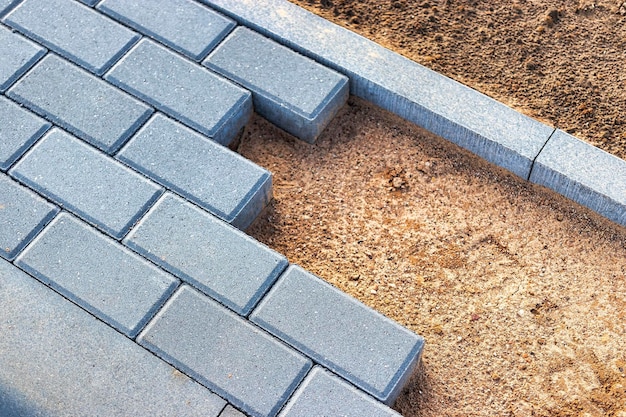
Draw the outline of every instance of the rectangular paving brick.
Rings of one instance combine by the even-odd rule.
[[[216,302],[183,284],[137,339],[139,343],[197,380],[251,416],[274,416],[286,401],[312,366],[309,360]]]
[[[0,384],[0,416],[126,416],[143,417],[164,416],[217,417],[225,404],[223,400],[121,334],[7,262],[0,259],[0,301],[3,317],[0,321]]]
[[[102,320],[130,337],[134,337],[173,292],[178,285],[178,280],[127,249],[120,244],[66,213],[62,213],[56,217],[16,260],[16,264],[27,272],[58,291]]]
[[[233,407],[229,404],[224,408],[224,409],[220,415],[219,417],[247,417],[242,413]]]
[[[48,55],[30,72],[8,91],[7,95],[54,123],[106,152],[115,152],[149,117],[153,110],[141,102],[101,80],[56,56]]]
[[[491,162],[507,169],[527,180],[533,161],[552,133],[553,129],[451,79],[426,68],[363,37],[313,14],[285,0],[258,0],[254,1],[228,0],[200,0],[205,4],[234,18],[240,23],[350,77],[350,93],[367,100],[463,147]]]
[[[373,310],[310,273],[296,266],[290,266],[252,313],[250,319],[279,338],[298,349],[319,363],[387,404],[393,403],[420,360],[424,339]]]
[[[66,213],[62,213],[24,250],[15,263],[27,272],[58,291],[94,315],[130,337],[134,337],[178,286],[178,280],[130,251],[120,244]]]
[[[390,408],[376,401],[371,397],[319,366],[315,366],[310,372],[279,415],[279,417],[339,416],[346,417],[400,417],[402,416]]]
[[[12,260],[57,213],[58,208],[47,202],[36,194],[14,181],[6,175],[0,173],[0,257]]]
[[[558,192],[584,206],[588,207],[616,223],[626,226],[626,161],[603,151],[570,135],[563,131],[557,130],[543,149],[536,160],[530,177],[530,181],[547,187]]]
[[[40,138],[51,125],[37,116],[2,96],[0,96],[0,171],[6,171],[34,142]]]
[[[206,66],[218,73],[252,91],[255,111],[284,130],[308,142],[313,143],[347,100],[349,93],[348,78],[244,27],[239,27],[223,42],[218,46],[204,62]]]
[[[8,88],[46,53],[45,49],[20,35],[13,32],[4,26],[0,25],[0,93],[5,91]]]
[[[272,177],[269,172],[232,151],[158,113],[130,140],[118,154],[117,158],[159,183],[169,188],[240,229],[246,229],[272,199]]]
[[[203,59],[232,29],[236,25],[233,21],[202,5],[190,0],[154,0],[143,2],[132,2],[125,0],[105,0],[96,7],[115,19],[120,21],[197,61]]]
[[[114,84],[149,103],[165,113],[211,138],[220,144],[227,145],[232,141],[247,122],[252,112],[251,93],[218,76],[199,65],[180,56],[148,39],[142,39],[130,52],[107,73],[105,78]]]
[[[161,188],[125,166],[70,135],[57,128],[53,128],[9,171],[10,175],[114,237],[121,238],[147,209],[153,204],[162,192]]]
[[[7,24],[62,56],[98,75],[102,74],[116,61],[139,39],[139,35],[109,18],[74,0],[25,0],[8,14],[3,20]]]
[[[171,194],[166,193],[128,235],[124,242],[131,248],[181,279],[191,284],[240,314],[247,315],[287,265],[287,259],[206,212]]]

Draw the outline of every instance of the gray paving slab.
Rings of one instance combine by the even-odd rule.
[[[279,415],[281,417],[341,416],[346,417],[402,417],[399,413],[386,406],[319,366],[315,366],[310,372]]]
[[[274,416],[286,401],[312,366],[309,360],[216,302],[184,284],[137,338],[139,343],[185,372],[251,416]]]
[[[125,166],[58,128],[53,128],[24,155],[8,173],[21,182],[114,237],[121,238],[158,198],[162,191],[160,187]]]
[[[247,417],[243,413],[239,411],[235,408],[228,404],[222,412],[219,417]]]
[[[563,131],[557,130],[548,142],[536,160],[530,177],[530,181],[547,187],[563,195],[584,206],[588,207],[609,219],[621,225],[626,226],[626,161],[601,150],[572,136]]]
[[[137,31],[153,38],[175,50],[197,61],[203,59],[235,26],[235,22],[210,9],[191,0],[153,0],[145,2],[130,2],[126,0],[105,0],[96,7],[113,18],[130,26]]]
[[[491,162],[503,167],[528,180],[533,161],[551,134],[553,129],[453,80],[424,67],[352,32],[313,14],[285,0],[259,0],[254,2],[235,0],[201,0],[206,4],[232,17],[240,23],[265,35],[350,77],[350,93],[365,99],[463,147]]]
[[[271,173],[223,146],[158,113],[118,152],[117,158],[150,178],[174,191],[240,229],[246,229],[272,199],[272,178]]]
[[[190,416],[216,417],[225,405],[225,401],[142,348],[132,341],[7,262],[0,259],[0,304],[3,308],[0,325],[0,415],[37,417],[62,416]]]
[[[392,404],[419,362],[424,343],[423,338],[396,323],[299,267],[291,265],[250,315],[250,320],[304,353],[315,361],[387,404]]]
[[[128,235],[124,241],[126,245],[178,277],[204,292],[240,314],[247,315],[287,266],[286,258],[204,211],[174,195],[166,193]]]
[[[105,78],[112,83],[142,99],[186,125],[197,130],[221,144],[229,145],[250,118],[252,110],[252,102],[250,93],[209,71],[198,64],[184,58],[148,39],[144,38],[106,74]]]
[[[115,152],[149,117],[153,110],[134,98],[92,75],[55,55],[48,55],[31,71],[7,92],[7,95],[47,119],[106,152]]]
[[[37,140],[42,136],[51,125],[49,123],[2,96],[0,96],[0,171],[5,171]]]
[[[0,173],[0,257],[11,260],[25,247],[58,212],[58,208],[47,202],[36,194],[14,181],[4,174]]]
[[[0,25],[0,93],[3,92],[21,76],[45,54],[46,50],[40,46],[32,42],[2,25]]]
[[[308,142],[313,143],[347,100],[349,95],[348,78],[317,63],[245,27],[238,27],[226,40],[219,45],[204,62],[205,66],[252,91],[255,111],[284,130]]]
[[[19,256],[15,263],[24,270],[42,281],[116,329],[130,337],[134,337],[163,304],[179,284],[178,280],[127,249],[119,243],[109,238],[67,213],[60,213],[33,241]]]
[[[25,0],[5,16],[3,22],[62,56],[98,75],[102,74],[116,61],[139,39],[139,35],[109,18],[74,0]]]

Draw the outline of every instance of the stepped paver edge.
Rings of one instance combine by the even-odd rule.
[[[597,147],[581,141],[575,154],[564,154],[557,158],[552,157],[542,168],[561,174],[549,176],[534,172],[538,169],[535,163],[550,143],[556,129],[524,115],[476,91],[387,49],[359,35],[309,12],[285,0],[200,0],[208,5],[250,28],[349,77],[351,93],[424,128],[527,180],[543,177],[541,184],[621,225],[626,227],[626,194],[610,193],[595,179],[600,163],[610,165],[613,171],[626,172],[626,161],[612,155],[599,152]],[[581,161],[586,160],[595,161],[593,169],[584,171],[585,175],[573,175],[572,171],[563,172],[560,168],[570,164],[569,160],[572,156]],[[620,190],[626,187],[626,175],[611,183]]]

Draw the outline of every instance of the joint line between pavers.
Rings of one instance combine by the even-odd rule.
[[[533,170],[534,170],[536,161],[541,154],[543,150],[547,145],[553,136],[557,131],[559,129],[555,128],[554,128],[552,132],[542,146],[535,157],[533,158],[529,172],[527,178],[524,179],[529,182],[530,182],[530,177],[532,176]]]
[[[11,27],[3,25],[8,29],[24,37],[24,38],[42,48],[43,48],[44,52],[40,56],[35,58],[32,62],[29,68],[11,82],[10,86],[7,87],[2,95],[10,99],[6,94],[9,90],[20,82],[24,78],[29,74],[30,74],[40,61],[42,61],[47,55],[51,53],[49,49],[35,40],[25,36]],[[24,106],[17,102],[22,108]]]
[[[4,12],[0,13],[0,19],[3,19],[6,15],[10,13],[21,4],[24,0],[16,0],[15,2],[8,6],[6,10]]]
[[[21,155],[12,162],[5,170],[6,175],[10,176],[8,173],[17,163],[21,161],[24,157],[52,128],[57,126],[45,119],[49,124],[49,126],[43,128],[38,131],[33,137],[37,138],[28,146],[21,151]],[[33,114],[37,115],[29,109],[21,105],[13,100],[8,96],[2,95],[2,97],[10,100],[14,103],[20,105],[20,107]]]

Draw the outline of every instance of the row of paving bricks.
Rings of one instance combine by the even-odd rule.
[[[420,361],[423,339],[317,278],[242,232],[272,198],[272,174],[225,147],[237,139],[253,110],[302,140],[313,142],[348,98],[348,78],[244,27],[193,0],[130,2],[123,0],[84,1],[68,0],[3,0],[0,9],[0,258],[0,415],[177,415],[234,416],[244,412],[250,416],[398,415],[389,408]]]

